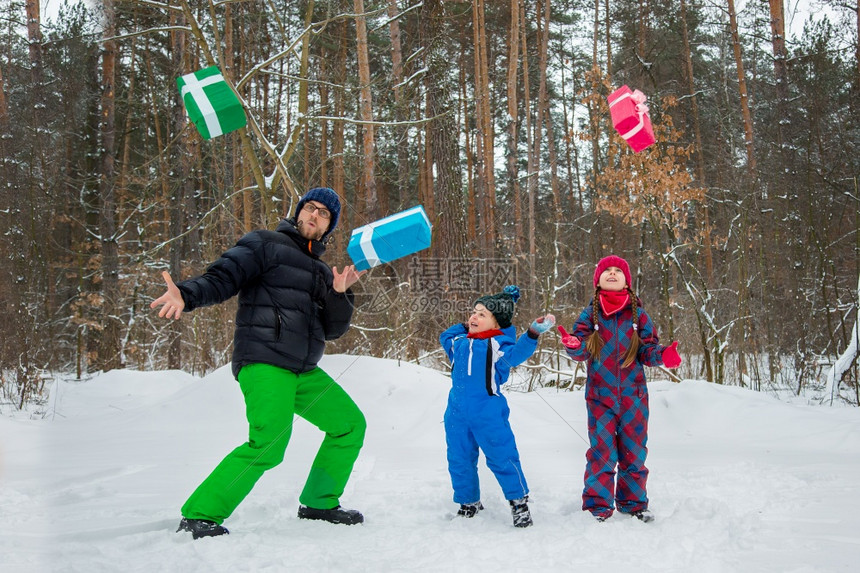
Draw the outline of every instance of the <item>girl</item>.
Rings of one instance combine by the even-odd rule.
[[[647,452],[648,394],[643,366],[661,366],[676,368],[681,364],[676,341],[667,347],[660,345],[654,325],[630,287],[631,277],[628,264],[623,258],[612,255],[599,260],[593,279],[595,293],[591,303],[582,312],[569,335],[560,325],[561,340],[572,359],[580,361],[588,361],[586,391],[590,447],[588,451],[583,494],[583,510],[591,512],[599,522],[611,516],[616,506],[619,512],[634,516],[647,523],[654,518],[648,509],[646,486],[648,471],[644,464]],[[615,482],[616,464],[618,468],[617,488]]]

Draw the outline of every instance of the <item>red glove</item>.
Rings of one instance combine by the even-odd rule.
[[[569,334],[560,324],[557,328],[561,336],[561,341],[564,346],[570,349],[574,350],[578,349],[581,345],[581,340],[577,337]]]
[[[663,363],[666,368],[673,369],[679,367],[683,361],[677,351],[678,341],[674,341],[671,345],[665,348],[662,353],[662,357]]]

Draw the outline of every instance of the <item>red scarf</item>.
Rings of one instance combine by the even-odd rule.
[[[489,330],[483,331],[475,333],[468,333],[467,338],[474,339],[486,339],[495,336],[504,334],[500,329],[491,329]]]
[[[626,307],[630,301],[630,297],[628,291],[614,291],[600,290],[599,293],[600,306],[606,316],[611,316]]]

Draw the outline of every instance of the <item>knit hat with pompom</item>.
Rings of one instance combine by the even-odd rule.
[[[475,304],[482,304],[491,312],[502,329],[509,327],[513,317],[515,304],[520,297],[520,292],[517,286],[510,285],[505,287],[502,292],[494,294],[482,296],[475,301]]]

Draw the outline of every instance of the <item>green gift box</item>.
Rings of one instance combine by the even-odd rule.
[[[211,66],[190,74],[182,76],[176,79],[188,115],[204,139],[210,139],[240,129],[246,125],[246,116],[240,101],[232,89],[227,83],[217,66]]]

